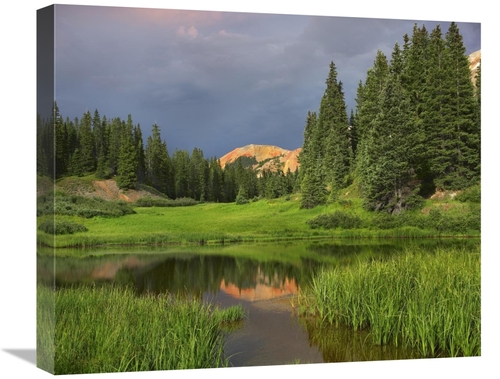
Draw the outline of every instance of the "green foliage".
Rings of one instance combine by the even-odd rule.
[[[455,197],[456,200],[462,202],[481,203],[481,189],[480,185],[476,185],[465,189],[464,191],[459,194]]]
[[[48,234],[54,235],[54,234],[58,235],[71,234],[75,233],[89,231],[84,225],[63,220],[62,221],[56,220],[46,220],[39,224],[38,229]]]
[[[169,370],[226,367],[228,362],[224,357],[223,345],[224,341],[223,323],[242,320],[242,309],[220,311],[218,308],[195,299],[176,297],[166,294],[157,296],[149,295],[138,297],[131,288],[107,287],[81,287],[58,289],[55,294],[55,341],[54,368],[55,374],[73,374],[136,371]],[[39,287],[40,296],[51,290]]]
[[[466,235],[471,231],[480,231],[481,225],[480,206],[470,205],[466,212],[445,212],[439,209],[431,209],[428,219],[427,227],[435,229],[440,233],[454,233]]]
[[[226,167],[230,167],[234,166],[235,167],[239,164],[241,164],[243,168],[248,168],[259,163],[256,158],[255,156],[239,156],[235,161],[227,163]]]
[[[123,189],[131,189],[135,188],[137,181],[138,155],[133,137],[133,129],[131,117],[129,114],[127,123],[122,136],[119,151],[117,185]]]
[[[39,198],[37,204],[37,216],[56,214],[58,215],[77,216],[85,218],[99,217],[118,217],[130,214],[134,214],[135,212],[130,205],[123,201],[107,201],[100,198],[88,198],[75,195],[69,196],[62,193],[56,193],[56,195],[50,194]]]
[[[240,205],[247,204],[250,202],[247,197],[246,192],[242,186],[240,186],[240,188],[235,200],[236,204]]]
[[[330,324],[345,324],[356,330],[368,328],[372,341],[378,345],[400,344],[417,350],[422,357],[449,356],[476,356],[481,354],[481,281],[480,246],[473,251],[462,249],[439,249],[434,253],[430,254],[421,249],[409,250],[393,259],[369,262],[365,261],[353,266],[339,266],[335,268],[322,270],[300,294],[300,303],[307,303],[306,312],[318,316],[321,320]]]
[[[336,211],[330,214],[323,214],[318,216],[313,219],[307,221],[307,224],[313,229],[319,228],[330,229],[340,228],[345,229],[353,229],[360,228],[363,223],[361,218],[355,215],[347,213],[340,211]]]
[[[145,198],[147,197],[138,199],[135,203],[135,206],[142,207],[174,207],[191,206],[199,204],[199,202],[191,198],[187,198],[167,199],[161,199]]]
[[[90,172],[94,171],[96,167],[95,156],[94,152],[95,148],[94,136],[92,130],[92,119],[91,115],[89,111],[86,111],[82,118],[78,136],[80,143],[81,149],[80,163],[82,172]]]
[[[162,193],[171,197],[175,196],[174,186],[170,184],[174,181],[172,163],[168,153],[166,142],[161,140],[159,125],[154,124],[152,128],[152,132],[147,141],[145,156],[146,182],[151,186]]]

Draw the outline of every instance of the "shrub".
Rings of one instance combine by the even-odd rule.
[[[249,201],[246,195],[246,193],[245,191],[241,186],[235,200],[236,204],[240,205],[249,203]]]
[[[198,203],[197,201],[191,198],[179,198],[174,200],[170,199],[160,199],[146,198],[142,198],[136,201],[135,205],[141,207],[173,207],[188,206],[197,205]]]
[[[461,193],[456,196],[455,199],[461,202],[465,202],[480,203],[481,201],[481,189],[480,185],[475,185],[477,186],[473,186],[466,189]]]
[[[37,207],[37,216],[54,214],[72,216],[78,216],[86,218],[90,218],[98,216],[107,217],[118,217],[129,214],[136,213],[129,204],[123,201],[108,201],[98,198],[89,198],[75,195],[69,196],[62,193],[57,193],[53,195],[42,196],[38,198]]]
[[[46,233],[51,234],[56,234],[60,235],[65,234],[72,234],[78,232],[84,232],[88,230],[84,225],[76,223],[65,221],[60,221],[48,220],[43,222],[39,225],[38,229]]]
[[[320,228],[329,229],[338,228],[347,229],[351,229],[360,228],[362,225],[362,220],[358,216],[339,211],[337,211],[331,214],[326,214],[320,215],[313,219],[307,221],[307,224],[313,229]]]
[[[444,212],[437,209],[430,209],[427,226],[434,229],[441,233],[448,232],[466,234],[470,231],[480,231],[481,223],[480,210],[480,206],[471,206],[465,214],[457,214],[449,212]]]

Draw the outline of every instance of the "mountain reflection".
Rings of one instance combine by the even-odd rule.
[[[74,259],[70,258],[58,259],[56,274],[56,285],[61,288],[79,284],[111,284],[132,286],[138,294],[150,293],[154,294],[167,293],[179,295],[184,294],[200,298],[205,294],[215,295],[221,291],[235,298],[251,301],[260,300],[297,293],[301,281],[309,277],[319,263],[306,262],[307,264],[296,265],[276,261],[262,262],[252,259],[210,255],[185,255],[179,256],[169,256],[119,255]],[[43,265],[39,266],[39,278],[44,277]]]

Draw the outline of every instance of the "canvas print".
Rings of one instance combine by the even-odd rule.
[[[481,24],[468,22],[382,19],[69,5],[52,5],[37,12],[37,367],[56,375],[369,361],[477,357],[481,353]]]

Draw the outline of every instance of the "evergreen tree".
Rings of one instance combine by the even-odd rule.
[[[366,144],[371,144],[371,131],[374,126],[373,124],[381,109],[381,103],[385,89],[389,74],[389,65],[386,56],[379,50],[377,52],[373,67],[368,70],[364,86],[358,86],[356,101],[357,105],[356,122],[358,138],[356,161],[356,169],[358,176],[365,166],[374,158],[367,155],[369,150]]]
[[[300,174],[302,178],[309,170],[313,169],[313,156],[315,149],[317,152],[316,140],[317,116],[316,112],[308,111],[304,133],[304,140],[301,152],[299,153],[298,160],[300,164]]]
[[[208,201],[215,202],[222,202],[224,198],[223,189],[223,171],[220,164],[220,161],[213,156],[209,161],[209,171],[207,188],[208,196]]]
[[[433,146],[433,155],[431,161],[431,166],[435,179],[436,186],[442,189],[462,189],[478,181],[480,173],[480,154],[479,150],[480,128],[477,122],[477,101],[474,96],[474,92],[468,58],[465,52],[463,41],[456,24],[452,21],[445,37],[445,50],[443,56],[443,65],[445,70],[443,82],[443,126],[438,134],[438,138],[434,138],[431,142]]]
[[[356,99],[358,105],[357,122],[360,139],[364,137],[365,132],[369,130],[374,119],[379,112],[381,95],[384,90],[389,73],[389,66],[386,55],[379,50],[377,52],[373,67],[368,70],[364,86],[360,90],[358,87],[358,95]]]
[[[337,82],[337,73],[335,65],[331,61],[329,75],[327,79],[327,87],[321,102],[319,112],[319,130],[322,136],[321,140],[324,141],[323,152],[323,161],[326,184],[330,187],[332,195],[340,189],[345,187],[347,177],[350,171],[352,158],[350,146],[350,138],[348,120],[342,85],[342,82]]]
[[[108,160],[109,138],[108,134],[109,130],[106,116],[103,116],[102,121],[95,125],[95,136],[97,156],[97,165],[95,177],[103,179],[108,177],[108,169],[107,164]]]
[[[324,182],[324,176],[322,170],[322,160],[318,154],[316,160],[311,162],[319,169],[308,170],[304,175],[301,181],[301,191],[302,195],[301,200],[301,208],[310,209],[326,202],[327,192]]]
[[[403,72],[405,65],[403,52],[400,48],[399,44],[396,42],[392,52],[390,65],[389,70],[392,75],[396,75],[401,76]]]
[[[71,164],[72,172],[74,175],[81,176],[83,175],[82,164],[81,165],[82,160],[82,156],[79,148],[76,148],[72,156],[71,160]]]
[[[92,119],[91,115],[88,110],[83,116],[80,125],[79,131],[79,135],[81,159],[81,169],[85,172],[91,172],[95,171],[96,165],[95,157],[94,152],[95,145],[92,130]]]
[[[178,198],[187,197],[191,197],[189,185],[190,169],[190,157],[188,151],[184,150],[178,150],[176,149],[172,156],[172,162],[174,173],[175,197]]]
[[[190,164],[190,192],[193,198],[197,200],[203,201],[207,199],[207,195],[208,169],[208,162],[204,158],[203,153],[201,149],[195,147],[191,155]]]
[[[46,127],[46,124],[41,117],[40,114],[37,114],[37,175],[42,176],[48,176],[50,172],[48,161],[48,149],[52,150],[47,142],[47,132],[49,128]]]
[[[136,174],[138,182],[141,183],[145,182],[146,172],[145,152],[144,149],[143,138],[140,123],[133,127],[134,144],[136,148],[137,156],[137,170]]]
[[[154,124],[152,127],[152,134],[148,137],[145,155],[146,182],[154,188],[172,198],[175,198],[175,191],[173,185],[173,172],[172,163],[167,148],[166,142],[161,140],[160,129],[158,125]]]
[[[135,188],[137,181],[137,152],[133,136],[133,128],[131,116],[129,114],[127,122],[124,128],[124,132],[121,139],[120,144],[118,167],[118,173],[117,183],[120,188],[127,189]]]
[[[324,172],[323,167],[322,140],[323,136],[319,127],[319,121],[316,112],[308,111],[304,133],[304,140],[302,150],[299,155],[298,159],[300,163],[300,191],[302,195],[301,207],[309,209],[326,202],[326,189]]]
[[[391,213],[400,213],[403,209],[413,207],[418,201],[417,193],[419,189],[419,185],[416,179],[416,167],[422,149],[423,135],[415,126],[415,120],[409,97],[402,86],[398,75],[391,75],[381,96],[381,108],[369,132],[370,136],[369,141],[365,146],[365,165],[361,171],[362,175],[361,180],[363,194],[368,208],[375,210],[385,210]]]
[[[69,164],[70,154],[68,143],[68,136],[66,126],[60,114],[59,109],[56,102],[54,102],[52,117],[50,124],[53,125],[55,133],[55,157],[54,161],[55,165],[54,173],[56,178],[59,178],[66,174],[68,169]]]
[[[356,156],[358,141],[358,136],[356,119],[353,108],[351,111],[349,121],[349,134],[350,148],[353,162],[356,158]]]
[[[237,194],[237,188],[236,175],[236,169],[235,165],[226,165],[223,171],[223,186],[224,202],[234,202]]]
[[[426,83],[422,98],[422,109],[420,116],[426,137],[426,146],[419,172],[419,177],[421,181],[421,192],[423,196],[428,196],[435,192],[436,185],[434,181],[434,175],[432,171],[431,162],[441,156],[442,152],[440,147],[442,142],[443,132],[446,127],[445,125],[446,113],[445,109],[447,100],[444,88],[445,84],[446,69],[444,60],[445,46],[441,30],[438,24],[431,33],[428,46],[428,57],[429,55],[428,67],[426,71]]]
[[[404,55],[404,69],[402,73],[401,79],[404,87],[409,94],[412,105],[416,113],[417,123],[417,127],[421,127],[419,119],[420,114],[423,110],[424,93],[426,86],[426,71],[429,66],[428,55],[429,34],[424,24],[420,29],[414,24],[412,36],[408,45],[405,41],[406,49]]]
[[[120,152],[120,148],[121,138],[125,131],[125,128],[120,118],[113,118],[108,126],[109,130],[107,134],[109,136],[108,143],[108,150],[107,163],[109,175],[116,175],[118,171],[118,165]]]

